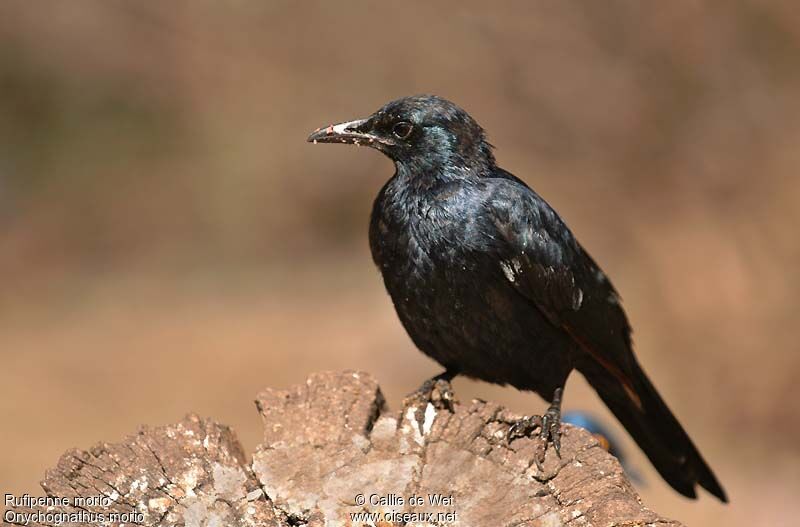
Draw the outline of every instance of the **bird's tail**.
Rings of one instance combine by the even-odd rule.
[[[663,478],[677,491],[687,497],[696,498],[695,484],[698,484],[722,501],[727,502],[726,494],[711,470],[681,425],[662,399],[640,366],[634,362],[630,385],[622,384],[596,363],[584,366],[580,370],[646,455]]]

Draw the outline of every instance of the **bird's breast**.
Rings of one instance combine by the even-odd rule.
[[[405,279],[420,279],[433,278],[452,268],[462,268],[468,265],[462,242],[467,221],[464,214],[459,214],[448,204],[430,200],[421,201],[401,204],[389,204],[374,211],[370,231],[370,246],[376,263],[383,273]]]
[[[484,273],[484,259],[480,253],[470,249],[470,244],[466,243],[471,230],[469,215],[453,209],[452,204],[431,200],[409,205],[390,204],[375,209],[370,230],[370,245],[375,262],[380,269],[387,289],[402,317],[405,305],[413,306],[408,316],[432,318],[447,312],[457,312],[467,301],[469,295],[481,294],[480,288],[476,286],[476,278]]]

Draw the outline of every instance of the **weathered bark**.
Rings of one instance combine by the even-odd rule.
[[[41,512],[83,514],[84,518],[77,522],[62,521],[60,525],[209,525],[276,526],[281,525],[270,502],[264,496],[260,486],[234,433],[227,427],[190,415],[178,424],[151,429],[143,428],[136,434],[117,444],[100,443],[88,451],[72,450],[63,454],[55,468],[48,470],[41,485],[47,496],[68,497],[72,506],[60,507],[50,511],[45,507],[33,507]],[[100,503],[89,506],[74,506],[75,497],[94,498],[104,495],[111,504]],[[54,525],[58,523],[55,517],[29,523],[29,525]],[[111,521],[113,512],[128,514],[127,521]],[[29,508],[16,508],[21,512],[34,512]],[[138,513],[140,517],[130,518],[131,513]]]
[[[231,429],[192,415],[176,425],[143,430],[119,444],[100,444],[88,451],[69,451],[47,475],[42,485],[46,495],[72,498],[102,495],[110,498],[111,505],[85,506],[84,511],[104,514],[107,526],[111,511],[136,512],[141,516],[125,524],[208,526],[441,525],[479,526],[634,525],[679,525],[644,508],[618,463],[588,432],[564,424],[560,460],[550,449],[541,472],[533,461],[535,442],[524,437],[507,444],[505,434],[514,416],[496,404],[479,401],[456,406],[454,412],[435,409],[431,404],[404,408],[401,416],[387,412],[378,384],[366,373],[346,372],[314,374],[303,384],[286,391],[267,389],[256,400],[264,425],[264,440],[249,463]],[[356,519],[351,513],[376,512],[380,517]],[[81,512],[73,506],[54,508],[51,512]],[[99,525],[97,521],[78,523],[63,521],[62,525]],[[431,503],[434,494],[441,497],[440,503]],[[22,507],[11,508],[17,512],[32,512]],[[422,503],[410,502],[415,495]],[[46,521],[28,525],[49,525]]]

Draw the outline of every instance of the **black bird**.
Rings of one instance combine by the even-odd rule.
[[[400,319],[416,346],[444,366],[445,372],[425,383],[421,389],[430,391],[437,381],[449,381],[458,374],[537,393],[552,404],[545,414],[524,419],[510,428],[509,440],[538,428],[542,459],[549,441],[559,453],[560,409],[563,388],[573,368],[582,373],[670,485],[686,497],[696,498],[696,483],[723,501],[727,501],[725,492],[691,440],[657,392],[634,356],[629,323],[613,285],[550,205],[517,177],[497,166],[483,129],[460,107],[440,97],[427,95],[402,98],[389,103],[367,118],[333,125],[310,134],[309,142],[335,142],[371,146],[394,160],[396,170],[374,201],[369,232],[370,247]]]

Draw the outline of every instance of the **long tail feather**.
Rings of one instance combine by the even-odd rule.
[[[615,377],[608,374],[601,365],[590,360],[590,364],[582,365],[579,369],[650,460],[662,477],[678,492],[690,498],[696,498],[695,485],[700,485],[723,502],[727,502],[727,496],[713,473],[683,428],[662,399],[640,366],[635,363],[630,380],[636,394],[631,394],[631,387],[620,383]]]

